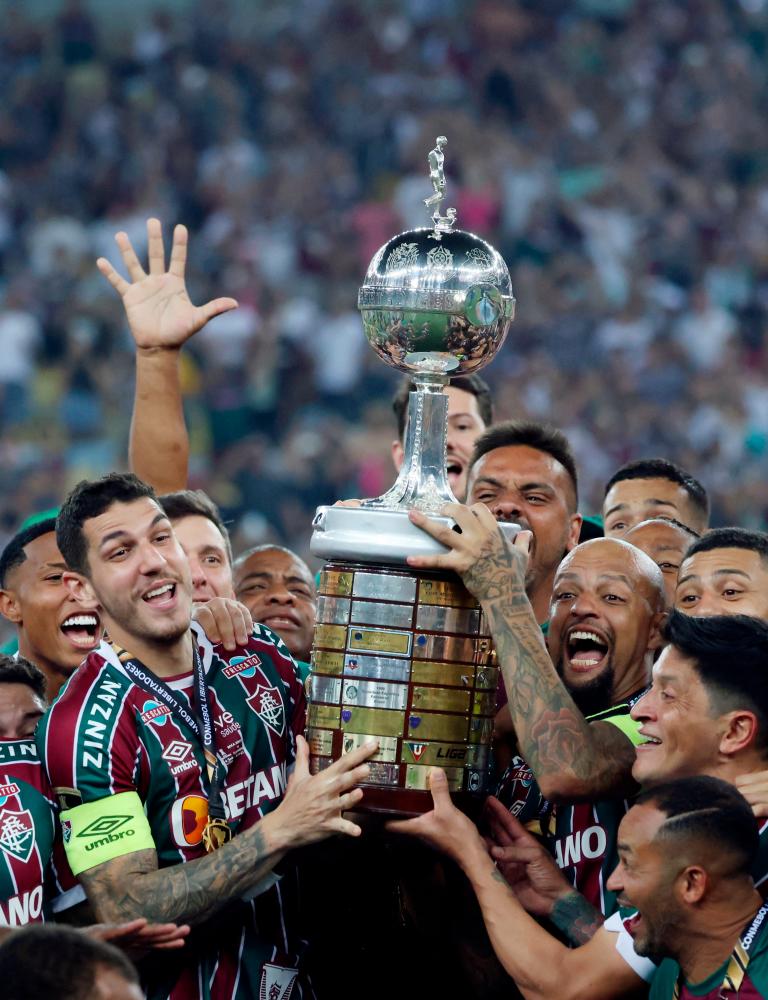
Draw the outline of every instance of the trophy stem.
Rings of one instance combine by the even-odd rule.
[[[445,503],[456,502],[446,475],[446,453],[448,398],[443,390],[448,380],[432,373],[415,377],[416,389],[409,394],[408,417],[404,447],[404,459],[397,480],[389,490],[380,497],[362,502],[364,507],[386,510],[402,510],[418,509],[428,513],[438,513]]]

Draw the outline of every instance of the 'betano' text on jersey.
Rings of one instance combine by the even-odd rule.
[[[50,860],[54,836],[54,816],[52,795],[40,761],[35,743],[32,739],[1,739],[0,744],[0,926],[17,927],[43,920],[44,878]]]
[[[194,733],[125,672],[113,647],[103,642],[74,674],[37,729],[37,741],[58,799],[74,790],[88,804],[128,791],[137,792],[144,806],[162,869],[206,856],[201,837],[208,815],[204,754]],[[228,768],[222,796],[229,824],[235,834],[250,827],[280,803],[295,754],[295,735],[304,731],[306,708],[304,691],[292,659],[282,641],[265,626],[256,625],[248,644],[232,653],[210,642],[199,625],[192,625],[206,674],[219,754]],[[163,952],[145,974],[147,994],[152,1000],[235,1000],[262,995],[295,998],[311,995],[296,973],[303,944],[295,936],[297,895],[293,866],[286,866],[283,875],[256,898],[233,902],[196,929],[180,952]],[[192,672],[181,678],[164,681],[193,704]]]

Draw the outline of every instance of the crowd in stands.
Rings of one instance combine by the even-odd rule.
[[[448,134],[448,192],[462,225],[497,245],[511,268],[519,311],[506,345],[485,373],[495,390],[498,416],[547,419],[568,433],[579,461],[585,510],[598,509],[600,486],[621,461],[657,452],[698,471],[712,492],[713,522],[765,527],[768,517],[761,473],[768,458],[766,339],[768,176],[764,145],[768,11],[761,0],[713,0],[703,6],[669,0],[553,0],[517,3],[398,0],[383,4],[211,0],[111,19],[105,5],[65,0],[56,17],[38,21],[23,3],[8,3],[0,28],[0,425],[0,537],[7,538],[27,512],[52,507],[74,480],[122,463],[130,409],[133,347],[118,303],[92,263],[102,253],[117,261],[112,235],[124,228],[142,254],[146,217],[184,221],[191,229],[190,291],[194,301],[232,294],[241,308],[211,324],[186,352],[184,382],[192,442],[192,483],[211,492],[242,545],[277,539],[306,554],[307,530],[315,506],[342,496],[377,495],[391,480],[389,398],[396,382],[365,344],[356,310],[356,289],[374,251],[395,232],[425,223],[426,153],[438,133]]]

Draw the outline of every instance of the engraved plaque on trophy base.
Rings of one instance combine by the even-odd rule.
[[[307,736],[310,746],[310,767],[314,774],[374,736],[380,749],[370,762],[371,771],[358,811],[418,814],[433,807],[427,778],[432,765],[444,768],[455,802],[471,813],[486,794],[498,672],[484,613],[457,576],[336,560],[327,563],[321,574],[312,661]]]

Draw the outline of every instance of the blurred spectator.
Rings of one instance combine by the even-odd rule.
[[[768,162],[764,148],[764,110],[768,81],[768,5],[760,0],[688,4],[680,0],[529,0],[512,5],[496,0],[394,0],[382,6],[346,2],[195,0],[110,16],[111,4],[62,0],[55,16],[35,21],[30,5],[11,3],[0,27],[0,536],[6,535],[35,507],[52,507],[75,479],[123,461],[131,399],[132,348],[116,297],[92,264],[101,253],[117,261],[112,234],[124,228],[143,257],[145,217],[187,222],[191,230],[188,281],[194,301],[233,294],[243,306],[210,326],[185,352],[183,374],[191,439],[192,484],[211,491],[245,545],[273,539],[306,556],[314,505],[377,492],[389,484],[387,404],[398,380],[367,348],[355,307],[356,290],[375,249],[402,228],[426,224],[427,151],[445,133],[449,203],[459,207],[459,223],[493,242],[509,262],[519,310],[506,345],[484,374],[495,389],[498,417],[548,419],[571,435],[580,464],[583,509],[598,509],[601,484],[621,462],[659,454],[694,470],[713,493],[713,519],[766,529],[765,469],[768,458],[768,252]]]

